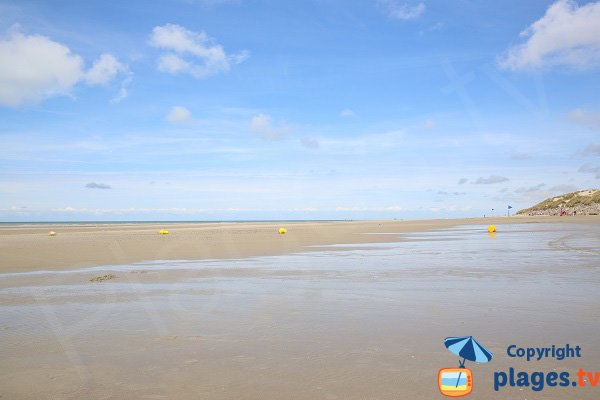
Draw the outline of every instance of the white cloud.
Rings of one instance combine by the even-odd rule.
[[[119,91],[111,100],[112,103],[118,103],[127,98],[129,95],[128,87],[131,83],[133,79],[133,73],[129,70],[127,66],[122,66],[121,71],[125,74],[125,78],[121,82],[121,87]]]
[[[250,130],[256,134],[260,137],[266,140],[274,141],[283,139],[291,130],[290,126],[285,125],[279,126],[273,126],[272,120],[270,116],[265,114],[260,114],[251,118],[250,126]]]
[[[439,22],[435,24],[419,31],[419,35],[422,36],[428,33],[439,31],[445,27],[445,25],[443,22]]]
[[[459,178],[458,184],[460,185],[464,184],[469,180],[466,178],[461,178],[460,180]]]
[[[157,65],[159,71],[168,73],[175,74],[183,72],[187,72],[193,69],[192,65],[180,57],[176,55],[172,54],[162,55],[158,60]]]
[[[579,187],[578,187],[574,185],[564,184],[560,184],[549,188],[550,192],[554,194],[559,193],[557,194],[566,193],[570,193],[575,192],[579,190]]]
[[[545,15],[521,32],[520,36],[528,39],[524,43],[510,48],[507,52],[499,61],[500,66],[511,70],[532,69],[546,66],[563,65],[580,68],[590,67],[600,65],[600,36],[599,32],[600,20],[600,2],[591,2],[580,7],[574,0],[559,0],[549,7]]]
[[[473,183],[478,184],[493,184],[505,182],[509,180],[508,178],[500,176],[492,175],[486,178],[482,177],[480,177]]]
[[[343,117],[347,118],[355,116],[355,114],[353,110],[349,109],[345,109],[341,111],[340,116]]]
[[[228,71],[232,65],[241,63],[247,59],[249,54],[246,50],[229,56],[225,51],[223,46],[217,43],[204,32],[194,32],[176,24],[168,24],[154,27],[149,40],[151,46],[169,51],[158,58],[158,70],[172,74],[187,73],[196,78],[204,78],[222,72]]]
[[[527,153],[525,153],[515,152],[510,155],[510,158],[511,160],[520,161],[531,159],[531,155]]]
[[[590,144],[586,146],[582,152],[583,157],[584,156],[600,156],[600,144]]]
[[[354,212],[373,212],[396,211],[407,211],[411,210],[403,206],[395,205],[379,207],[360,207],[356,206],[352,207],[343,206],[339,206],[334,209],[335,211]]]
[[[521,187],[514,190],[515,193],[528,193],[537,192],[541,190],[546,186],[544,183],[540,183],[540,184],[534,186],[528,187]]]
[[[70,52],[69,48],[46,37],[34,35],[27,36],[17,32],[11,32],[7,39],[0,41],[0,103],[11,106],[17,106],[23,103],[40,101],[44,98],[68,93],[75,84],[81,80],[83,61],[81,57]]]
[[[578,172],[583,173],[589,173],[594,174],[596,179],[600,179],[600,166],[596,166],[591,164],[583,164],[578,170]]]
[[[86,183],[85,187],[91,189],[102,189],[106,190],[107,189],[111,189],[111,186],[107,184],[101,183],[91,182],[87,184]]]
[[[192,116],[190,111],[186,108],[181,106],[173,106],[165,118],[170,122],[176,123],[185,122],[191,120]]]
[[[356,136],[338,138],[334,137],[322,137],[319,144],[325,149],[331,152],[342,154],[347,154],[368,153],[372,151],[377,151],[396,148],[406,143],[405,138],[405,132],[397,130],[381,133],[371,134],[367,134]]]
[[[384,9],[388,13],[389,17],[396,19],[403,20],[407,20],[414,19],[420,16],[425,11],[426,7],[423,2],[413,5],[406,3],[401,3],[397,1],[393,0],[379,0],[378,5]]]
[[[304,137],[300,139],[300,140],[303,146],[310,149],[318,149],[320,146],[320,144],[318,140],[305,137]]]
[[[111,102],[116,103],[118,103],[127,98],[129,94],[128,90],[124,87],[121,87],[121,88],[115,97],[114,96],[112,100],[111,98]]]
[[[25,35],[13,27],[6,38],[0,40],[0,104],[15,107],[23,104],[38,102],[49,97],[69,94],[75,85],[83,81],[91,85],[106,84],[125,68],[111,54],[103,54],[89,71],[85,72],[83,59],[79,55],[72,53],[66,45],[54,41],[47,37],[39,35]]]
[[[89,69],[85,75],[86,82],[91,85],[106,85],[111,81],[121,72],[127,70],[115,57],[110,54],[102,54],[99,59],[94,62],[93,66]]]
[[[458,191],[452,192],[442,191],[438,191],[437,193],[438,195],[447,196],[457,196],[466,195],[466,192],[456,192]]]
[[[263,130],[269,128],[271,124],[271,120],[270,116],[264,114],[260,114],[256,116],[254,116],[251,120],[251,129],[252,131],[256,131]]]
[[[596,112],[591,112],[587,110],[583,109],[576,109],[568,113],[568,119],[572,122],[592,129],[596,128],[600,128],[600,113]]]

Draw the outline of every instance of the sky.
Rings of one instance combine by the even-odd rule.
[[[66,1],[0,1],[0,221],[362,219],[478,217],[484,215],[505,215],[509,204],[517,211],[556,194],[600,186],[600,1],[526,1],[276,0]]]

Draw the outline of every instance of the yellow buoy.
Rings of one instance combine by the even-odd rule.
[[[287,233],[287,229],[282,227],[280,229],[279,227],[278,233],[281,234],[285,234]]]
[[[496,226],[494,225],[489,225],[488,228],[488,232],[491,233],[497,232],[496,231]]]
[[[56,236],[56,232],[52,231],[51,231],[47,234],[50,236]]]
[[[169,231],[167,230],[161,230],[160,229],[159,234],[164,235],[170,234],[169,233]]]

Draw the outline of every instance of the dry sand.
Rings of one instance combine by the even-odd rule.
[[[321,222],[249,223],[178,223],[144,224],[54,225],[5,225],[0,227],[0,272],[20,272],[50,269],[57,269],[114,264],[123,264],[148,260],[219,259],[283,254],[307,250],[306,246],[382,242],[399,240],[395,235],[372,235],[368,233],[404,233],[446,228],[459,225],[478,224],[532,223],[539,222],[600,223],[600,217],[595,216],[579,217],[509,217],[434,220]],[[288,233],[282,236],[277,233],[279,226],[288,227]],[[169,235],[158,235],[160,229],[170,230]],[[55,231],[57,236],[48,236],[49,231]]]

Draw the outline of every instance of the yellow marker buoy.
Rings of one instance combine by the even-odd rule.
[[[279,227],[278,233],[281,234],[285,234],[287,233],[287,229],[282,227],[280,229]]]
[[[496,226],[494,225],[489,225],[488,228],[488,233],[492,233],[496,232]]]
[[[52,231],[51,231],[47,234],[50,236],[56,236],[56,232]]]
[[[159,234],[164,235],[170,234],[169,233],[169,231],[167,230],[161,230],[160,229]]]

